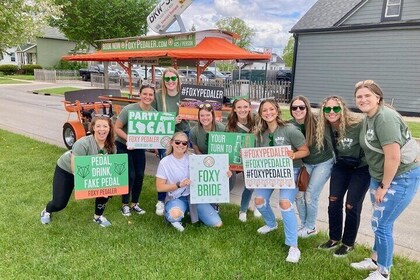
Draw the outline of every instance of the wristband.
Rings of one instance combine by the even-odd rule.
[[[180,182],[176,182],[177,189],[178,188],[182,187],[180,186]]]
[[[379,185],[380,188],[383,189],[387,189],[389,188],[385,188],[384,184],[383,183],[382,181]]]

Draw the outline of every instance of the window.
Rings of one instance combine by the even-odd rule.
[[[16,57],[14,52],[13,52],[10,57],[11,61],[11,62],[15,62],[16,61]]]
[[[390,21],[399,20],[401,19],[402,1],[403,0],[384,0],[383,12],[382,21]]]

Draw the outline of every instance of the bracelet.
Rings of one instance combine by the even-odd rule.
[[[385,186],[382,181],[379,185],[380,188],[383,189],[389,189],[389,187],[387,188],[385,188]]]
[[[181,187],[180,184],[180,182],[176,182],[176,185],[178,189]]]

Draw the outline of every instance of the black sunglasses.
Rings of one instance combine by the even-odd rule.
[[[172,81],[176,81],[178,79],[177,76],[173,76],[169,77],[165,77],[163,78],[165,82],[168,82],[172,80]]]
[[[339,106],[335,106],[333,107],[323,107],[323,112],[328,114],[329,113],[332,111],[335,113],[339,113],[341,111],[341,107]]]
[[[181,145],[186,146],[188,145],[188,141],[186,141],[174,140],[174,143],[177,145],[183,144]]]
[[[300,111],[304,111],[306,108],[306,106],[304,105],[300,105],[298,106],[291,106],[292,111],[297,111],[295,110],[300,109]]]

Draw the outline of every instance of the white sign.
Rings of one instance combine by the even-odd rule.
[[[229,179],[226,172],[229,170],[229,162],[227,154],[213,154],[211,155],[193,155],[189,156],[190,179],[191,179],[190,192],[190,204],[213,203],[229,203]]]
[[[277,189],[290,189],[295,188],[294,174],[293,169],[293,162],[286,152],[292,148],[289,146],[274,146],[272,147],[248,148],[242,148],[241,151],[243,163],[245,183],[246,188]]]
[[[185,9],[191,6],[192,0],[161,0],[157,5],[151,13],[147,17],[147,22],[149,27],[155,32],[160,33],[165,31],[174,23],[176,19],[175,15],[181,15]]]

